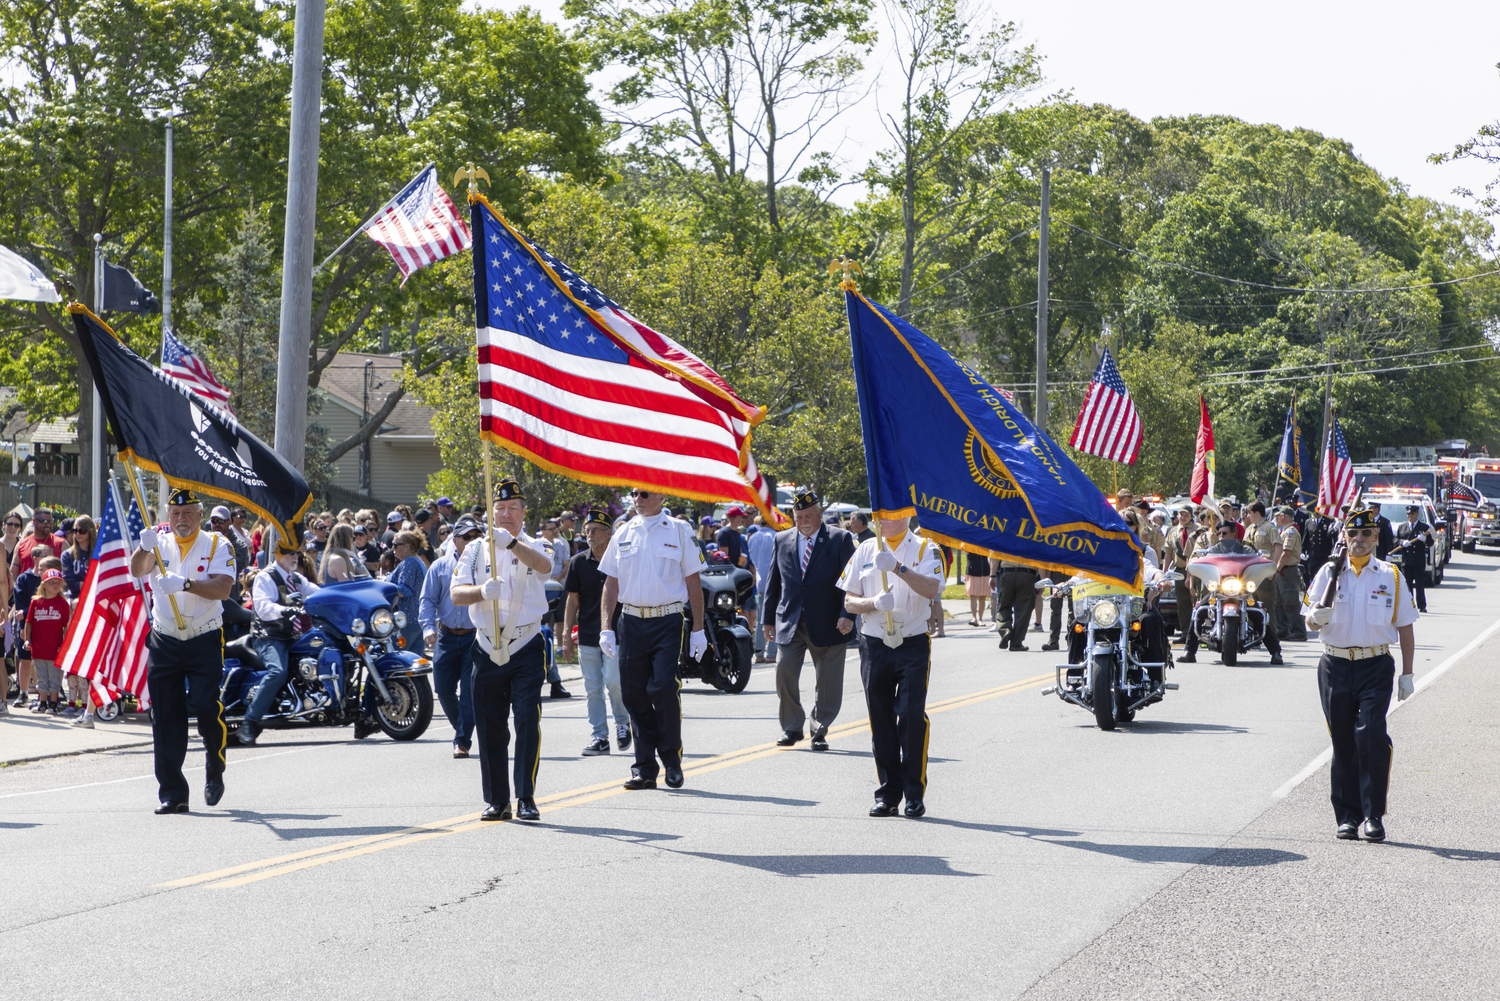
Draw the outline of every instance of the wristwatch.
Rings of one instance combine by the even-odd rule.
[[[898,562],[894,572],[899,576],[904,575],[909,572],[909,568],[903,564]]]
[[[519,537],[513,537],[512,541],[505,548],[508,550],[514,549],[519,541]]]
[[[184,583],[183,589],[186,593],[192,591],[193,579],[186,579]]]

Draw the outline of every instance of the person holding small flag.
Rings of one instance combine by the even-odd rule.
[[[152,628],[145,643],[149,651],[147,680],[153,701],[153,737],[156,775],[159,787],[157,814],[189,813],[189,788],[183,769],[188,739],[188,716],[195,716],[205,749],[207,779],[204,792],[206,805],[215,807],[223,796],[227,735],[219,695],[223,672],[222,602],[228,598],[234,582],[234,547],[217,532],[202,530],[202,503],[194,491],[180,487],[168,497],[168,534],[164,538],[151,528],[140,531],[139,546],[131,556],[130,571],[135,578],[150,576],[153,609]]]

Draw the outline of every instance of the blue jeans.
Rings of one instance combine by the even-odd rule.
[[[605,656],[600,647],[580,644],[578,648],[579,661],[582,672],[587,700],[588,717],[594,738],[608,740],[609,736],[605,699],[607,693],[616,726],[629,726],[629,716],[625,709],[621,692],[618,658]]]
[[[287,681],[289,670],[289,652],[293,641],[289,639],[283,640],[257,636],[252,642],[254,649],[264,662],[267,671],[250,708],[245,717],[246,721],[258,724],[271,707]]]
[[[470,746],[474,725],[474,713],[469,665],[474,641],[473,634],[452,635],[439,631],[435,647],[433,670],[433,683],[442,709],[455,732],[454,743],[466,748]]]

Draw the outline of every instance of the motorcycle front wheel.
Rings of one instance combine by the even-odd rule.
[[[381,730],[394,740],[403,741],[415,740],[423,734],[430,723],[433,713],[433,696],[428,677],[424,675],[386,678],[386,686],[392,700],[385,705],[376,707],[376,717]]]
[[[1239,622],[1235,619],[1232,629],[1225,629],[1226,634],[1221,645],[1221,651],[1222,661],[1225,666],[1236,666],[1239,652]]]
[[[1115,711],[1115,699],[1113,689],[1114,665],[1113,659],[1109,657],[1096,657],[1092,666],[1091,684],[1092,692],[1092,706],[1098,727],[1102,730],[1109,731],[1116,727]]]

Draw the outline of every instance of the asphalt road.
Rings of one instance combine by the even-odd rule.
[[[1287,666],[1272,669],[1261,652],[1231,669],[1203,661],[1175,670],[1182,689],[1111,734],[1095,729],[1088,714],[1037,692],[1051,681],[1055,654],[997,652],[993,635],[956,624],[934,647],[927,819],[868,819],[875,779],[854,656],[830,752],[778,748],[773,674],[759,669],[744,695],[726,696],[690,682],[684,691],[688,783],[682,791],[622,792],[630,756],[579,757],[588,736],[582,699],[545,702],[538,824],[481,824],[477,761],[452,761],[442,720],[416,744],[347,740],[348,732],[268,733],[256,750],[232,750],[224,802],[188,816],[156,817],[148,749],[40,761],[0,770],[0,854],[9,864],[0,915],[15,997],[441,997],[494,989],[551,998],[1192,997],[1500,997],[1492,936],[1500,896],[1500,838],[1495,831],[1499,639],[1474,643],[1496,625],[1500,557],[1480,553],[1454,562],[1418,628],[1418,695],[1391,718],[1397,748],[1388,845],[1334,842],[1325,764],[1311,766],[1328,744],[1315,690],[1316,644],[1289,644]]]

